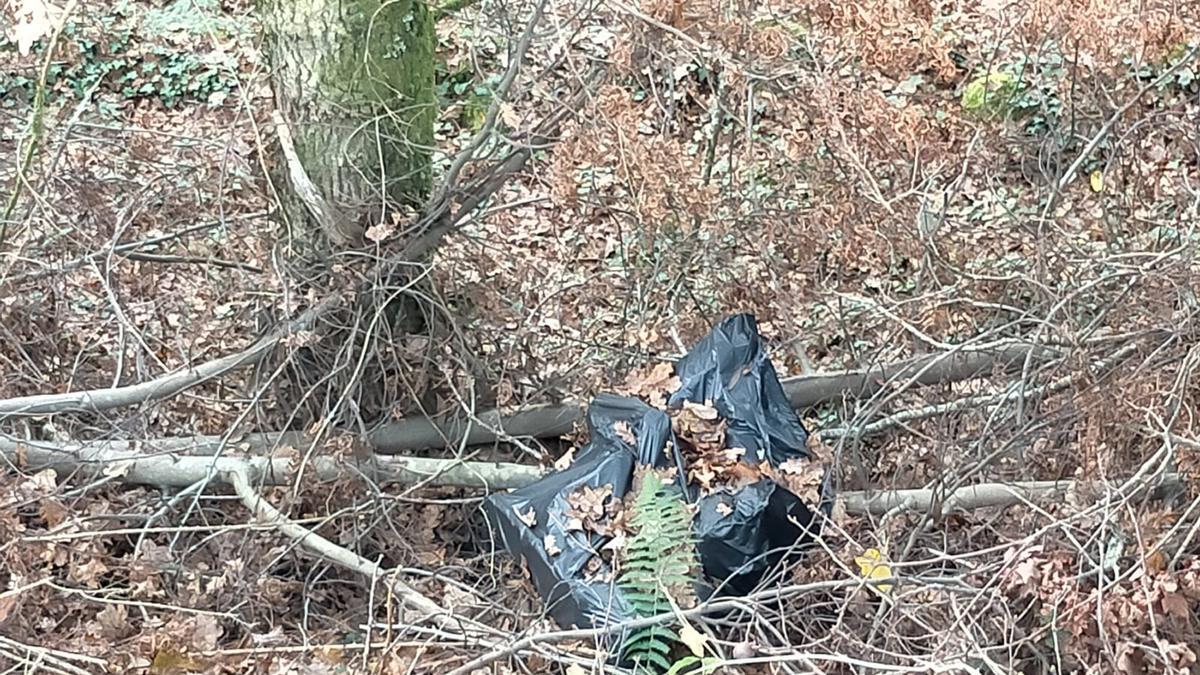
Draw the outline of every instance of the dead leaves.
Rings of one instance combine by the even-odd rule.
[[[673,428],[681,446],[687,468],[689,482],[700,486],[705,495],[723,486],[728,486],[736,489],[760,479],[762,474],[759,468],[745,462],[745,448],[726,448],[726,422],[713,405],[684,401],[681,407],[670,412]]]
[[[96,589],[100,587],[100,579],[109,572],[109,568],[99,556],[94,556],[87,559],[80,564],[72,566],[70,570],[70,578],[88,588]]]
[[[173,648],[168,647],[157,650],[148,670],[153,675],[172,675],[178,673],[185,673],[201,671],[204,667],[203,663]]]
[[[613,423],[613,430],[621,440],[633,447],[637,447],[637,440],[627,421],[619,420]]]
[[[87,633],[91,636],[110,643],[122,639],[131,633],[133,629],[129,621],[129,610],[126,604],[108,604],[95,615],[95,619],[87,624]]]
[[[631,371],[627,377],[623,388],[618,388],[621,392],[634,397],[640,398],[653,407],[665,410],[668,396],[678,390],[681,385],[680,379],[674,374],[674,367],[671,363],[661,362],[647,369]]]
[[[173,619],[166,624],[160,632],[165,638],[156,651],[149,667],[149,672],[156,675],[196,672],[208,672],[217,664],[211,659],[199,657],[198,652],[205,652],[215,650],[224,631],[218,620],[210,614],[201,614],[182,619]]]
[[[618,551],[622,548],[625,540],[623,512],[623,502],[613,497],[613,485],[608,484],[598,487],[583,485],[567,495],[568,506],[564,512],[565,522],[561,524],[567,534],[577,532],[588,536],[597,535],[611,539],[601,549],[610,553]],[[551,558],[562,553],[566,544],[559,535],[548,533],[542,537],[543,548]],[[531,506],[523,508],[514,505],[513,510],[519,521],[531,528],[538,527],[537,511]]]
[[[48,527],[53,530],[58,528],[70,518],[72,512],[58,500],[52,497],[48,497],[43,499],[39,505],[39,514]]]
[[[1097,587],[1096,575],[1080,574],[1081,565],[1090,566],[1095,564],[1082,558],[1079,552],[1048,543],[1006,550],[999,588],[1018,602],[1063,608],[1057,619],[1078,652],[1086,653],[1105,648],[1094,640],[1098,632],[1113,639],[1157,634],[1157,654],[1178,658],[1181,669],[1161,672],[1187,672],[1195,656],[1188,651],[1172,649],[1191,640],[1178,641],[1193,634],[1190,628],[1200,604],[1200,559],[1189,555],[1171,570],[1162,565],[1152,551],[1132,564],[1137,566],[1127,574],[1109,577],[1103,587]],[[1122,639],[1118,645],[1118,662],[1125,662],[1131,672],[1160,672],[1143,668],[1141,646],[1134,646]],[[1142,546],[1148,549],[1150,544],[1143,542]]]
[[[47,468],[29,477],[20,487],[25,492],[31,497],[49,495],[56,491],[57,487],[57,472],[52,468]]]
[[[681,408],[675,415],[677,418],[685,420],[694,420],[694,423],[701,426],[720,422],[723,428],[723,420],[720,419],[720,414],[710,402],[702,404],[684,400]]]
[[[779,464],[778,471],[773,472],[773,477],[781,484],[808,504],[815,505],[820,501],[820,489],[825,477],[825,466],[820,462],[799,457],[793,457]],[[769,466],[763,472],[770,472]]]
[[[560,457],[554,462],[554,468],[558,471],[565,471],[573,463],[576,449],[575,447],[571,447]]]
[[[567,520],[566,527],[567,531],[591,532],[603,536],[612,536],[615,532],[617,522],[622,511],[621,501],[613,498],[613,485],[607,484],[597,488],[584,485],[567,496],[568,507],[565,513]]]
[[[775,471],[767,462],[753,463],[747,461],[745,448],[727,448],[727,422],[711,402],[701,403],[685,400],[681,407],[668,411],[685,460],[689,482],[700,487],[705,495],[727,487],[734,491],[768,477],[774,480],[809,504],[814,505],[820,501],[820,488],[825,476],[825,462],[797,457],[785,461]],[[729,506],[718,505],[718,511],[725,515]],[[821,455],[820,448],[810,448],[818,459]]]
[[[523,512],[519,508],[514,505],[513,509],[519,520],[531,528],[536,527],[537,523],[537,516],[532,506]]]
[[[719,448],[724,445],[726,423],[720,416],[719,412],[710,403],[702,404],[684,400],[680,408],[669,411],[675,433],[694,445],[708,449]]]

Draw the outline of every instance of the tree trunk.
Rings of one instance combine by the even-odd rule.
[[[279,134],[286,161],[281,162],[280,198],[295,241],[305,248],[317,240],[310,235],[321,229],[337,246],[356,241],[366,227],[382,221],[398,204],[417,204],[427,194],[431,177],[429,153],[432,145],[436,105],[434,85],[434,20],[426,2],[416,0],[258,0],[276,105],[287,127]],[[295,155],[288,158],[288,131]]]
[[[436,114],[435,75],[435,22],[426,0],[257,0],[265,53],[269,61],[276,109],[272,119],[281,151],[272,176],[289,230],[284,248],[298,281],[327,293],[320,270],[328,262],[328,251],[361,244],[364,231],[375,224],[390,224],[397,206],[422,204],[429,190]],[[420,392],[425,384],[412,377],[405,384],[397,380],[410,367],[379,347],[400,343],[406,336],[427,334],[426,309],[418,299],[426,280],[411,284],[410,292],[397,295],[396,288],[410,287],[403,278],[394,286],[378,283],[363,290],[341,319],[348,322],[382,313],[384,320],[368,329],[326,330],[322,342],[291,356],[287,377],[277,380],[279,405],[298,411],[294,421],[298,426],[329,417],[351,426],[384,417],[408,395],[407,383]],[[336,359],[343,350],[361,356],[361,370],[343,368]],[[329,397],[311,394],[318,387],[329,391]],[[339,410],[328,409],[331,400]]]

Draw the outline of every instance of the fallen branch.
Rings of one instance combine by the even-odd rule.
[[[295,476],[296,452],[288,456],[216,456],[176,454],[185,451],[213,451],[216,446],[198,445],[187,447],[178,441],[100,442],[85,444],[58,444],[20,441],[0,437],[0,455],[13,467],[31,472],[53,467],[59,474],[91,479],[108,477],[127,483],[163,487],[182,488],[210,478],[217,483],[228,482],[228,477],[241,472],[263,486],[289,485]],[[421,485],[493,491],[514,489],[534,483],[546,474],[540,467],[512,463],[378,456],[356,461],[321,455],[311,459],[312,475],[316,481],[328,482],[359,477],[406,486]],[[927,511],[940,502],[943,512],[1015,505],[1060,496],[1075,488],[1076,480],[1002,483],[986,483],[964,486],[948,494],[936,489],[912,489],[840,493],[847,512],[856,515],[881,515],[897,509]],[[1183,484],[1180,476],[1168,473],[1159,484],[1165,489]]]
[[[1084,371],[1073,373],[1040,386],[1031,388],[1019,387],[1005,393],[967,397],[914,409],[905,410],[870,423],[848,427],[823,429],[816,434],[820,439],[829,440],[851,436],[869,436],[911,422],[983,407],[989,407],[1024,400],[1031,400],[1052,395],[1062,391],[1077,383],[1085,377],[1094,376],[1114,366],[1139,348],[1138,343],[1133,342],[1124,346],[1105,359],[1101,359]]]
[[[940,353],[864,369],[806,375],[783,380],[784,390],[793,406],[799,409],[842,397],[859,398],[870,396],[907,377],[904,386],[957,382],[1019,367],[1030,355],[1041,361],[1055,354],[1050,348],[1021,344],[991,351]],[[397,454],[422,449],[490,444],[504,437],[529,438],[553,438],[569,433],[585,418],[583,403],[571,402],[566,404],[535,406],[507,414],[497,410],[486,411],[469,418],[458,415],[438,419],[410,418],[394,421],[369,434],[367,440],[378,454]],[[136,385],[63,394],[37,395],[0,400],[0,415],[33,415],[54,413],[99,411],[166,398],[239,367],[256,363],[286,335],[310,328],[320,316],[332,308],[336,300],[331,297],[242,352]],[[154,442],[168,451],[181,452],[180,447],[211,446],[224,442],[218,437],[198,437]],[[287,436],[294,445],[304,442],[298,434],[255,434],[257,447],[271,447]]]
[[[166,487],[184,487],[211,478],[214,483],[229,485],[245,505],[261,519],[328,561],[382,582],[405,604],[425,614],[424,618],[445,629],[459,631],[475,623],[453,615],[409,585],[399,580],[378,565],[289,520],[254,489],[253,485],[285,485],[293,472],[294,457],[252,457],[147,455],[131,450],[118,451],[110,446],[119,442],[69,448],[19,442],[0,437],[0,454],[11,466],[32,470],[54,469],[64,474],[106,477],[126,482]],[[489,487],[491,478],[498,477],[527,484],[542,474],[534,467],[478,462],[467,463],[444,460],[381,458],[352,466],[330,457],[318,457],[313,460],[313,474],[328,481],[360,474],[412,483],[434,480],[438,485]]]
[[[1089,481],[1064,480],[1060,481],[1039,481],[1004,483],[982,483],[961,487],[948,494],[932,489],[910,489],[864,492],[846,492],[841,494],[847,513],[858,515],[882,515],[895,511],[929,512],[935,505],[939,505],[942,512],[947,513],[957,510],[971,510],[992,507],[1004,507],[1061,497],[1081,487],[1089,485]],[[1153,496],[1158,497],[1183,485],[1183,478],[1177,474],[1165,474]]]
[[[92,656],[39,646],[26,644],[0,634],[0,656],[5,656],[14,662],[26,664],[31,668],[28,672],[37,672],[41,670],[56,673],[67,673],[71,675],[86,675],[106,669],[108,663]],[[75,665],[71,661],[77,661],[87,664],[94,669],[90,671]]]
[[[997,371],[1009,372],[1022,366],[1028,357],[1036,362],[1044,362],[1057,355],[1057,351],[1047,346],[1022,343],[1016,343],[1004,347],[974,351],[939,352],[894,363],[835,373],[806,375],[783,380],[783,386],[793,407],[802,408],[843,397],[864,398],[871,396],[906,378],[909,385],[927,385],[965,381],[989,375]]]
[[[368,442],[378,454],[398,454],[421,449],[488,444],[498,441],[502,434],[518,438],[552,438],[571,433],[577,424],[584,422],[585,409],[581,403],[534,406],[508,414],[495,410],[484,411],[471,418],[456,415],[435,420],[428,418],[405,418],[388,423],[368,435]]]
[[[223,474],[245,506],[261,519],[277,528],[278,530],[328,561],[359,573],[374,581],[381,580],[401,602],[423,613],[438,626],[454,629],[460,628],[460,621],[436,603],[411,586],[386,573],[379,565],[356,554],[301,526],[291,522],[276,508],[255,491],[249,471],[244,465]]]
[[[238,261],[199,256],[187,256],[132,252],[125,254],[125,258],[136,261],[163,264],[183,264],[206,265],[219,268],[237,269],[261,275],[265,270],[256,266]]]
[[[0,437],[0,455],[13,467],[35,471],[52,467],[60,476],[71,475],[89,478],[113,477],[127,483],[161,487],[183,488],[211,478],[221,483],[220,475],[246,471],[263,485],[290,485],[294,478],[300,452],[277,453],[273,456],[235,456],[231,448],[219,456],[220,439],[174,439],[162,441],[110,441],[56,444]],[[494,491],[526,486],[545,474],[539,467],[511,463],[374,456],[364,460],[344,459],[323,455],[312,458],[309,465],[317,481],[332,481],[360,477],[378,482],[409,486],[423,484]]]
[[[783,387],[793,407],[802,408],[841,398],[866,398],[900,381],[905,386],[958,382],[988,375],[998,370],[1009,371],[1021,367],[1031,355],[1035,361],[1044,361],[1057,353],[1052,349],[1038,345],[1016,344],[1011,346],[985,351],[938,353],[899,362],[840,372],[805,375],[783,380]],[[532,407],[508,415],[492,409],[469,418],[457,415],[439,419],[415,418],[397,420],[381,427],[369,435],[368,440],[376,452],[390,454],[430,448],[493,443],[503,436],[521,438],[552,438],[571,432],[576,424],[584,423],[585,411],[582,402]]]
[[[324,300],[253,344],[243,351],[158,377],[152,380],[132,385],[59,394],[34,395],[0,400],[0,418],[9,415],[38,415],[67,412],[95,412],[167,398],[209,380],[241,367],[257,363],[286,336],[312,328],[318,318],[337,304],[338,298],[332,297]]]

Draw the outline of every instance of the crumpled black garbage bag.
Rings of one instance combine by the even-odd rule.
[[[675,466],[681,483],[687,474],[667,414],[637,399],[602,393],[593,400],[587,416],[591,439],[568,467],[514,492],[489,496],[483,506],[490,528],[507,551],[524,560],[551,616],[562,626],[592,627],[632,618],[632,611],[599,553],[609,538],[593,533],[567,530],[568,496],[583,486],[598,488],[611,484],[613,497],[620,500],[630,489],[635,465]],[[790,404],[763,347],[754,317],[743,313],[727,318],[674,366],[682,385],[667,402],[672,409],[686,401],[711,404],[727,422],[726,447],[744,448],[747,463],[768,462],[773,468],[795,457],[810,459],[805,428]],[[785,556],[799,552],[819,534],[820,521],[813,509],[830,513],[832,496],[827,475],[817,504],[810,505],[778,483],[766,478],[733,492],[722,490],[699,498],[697,489],[682,484],[687,501],[698,502],[693,524],[701,567],[717,592],[747,594]],[[636,448],[618,433],[615,422],[623,422],[636,440]],[[697,579],[702,595],[712,589]],[[554,551],[547,551],[547,541],[554,541]]]

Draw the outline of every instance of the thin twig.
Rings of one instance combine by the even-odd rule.
[[[133,252],[123,256],[130,260],[153,263],[168,264],[189,264],[204,265],[221,268],[238,269],[257,274],[265,272],[262,268],[247,263],[200,256],[186,256]]]
[[[494,130],[499,113],[518,74],[522,63],[534,37],[535,30],[541,19],[548,0],[538,0],[531,17],[510,56],[508,67],[500,82],[492,93],[490,104],[481,127],[461,151],[457,154],[447,172],[441,185],[430,199],[426,211],[428,213],[436,210],[449,199],[449,192],[457,182],[461,171],[490,136]]]
[[[224,226],[228,220],[240,219],[249,220],[263,217],[269,214],[265,211],[232,216],[226,219],[206,222],[190,226],[176,232],[135,241],[121,243],[71,260],[49,265],[41,269],[12,276],[5,280],[9,284],[17,284],[41,279],[77,269],[96,261],[111,257],[127,257],[132,252],[155,248],[161,244],[186,237],[191,234]]]
[[[96,666],[104,667],[109,665],[102,660],[91,656],[26,644],[0,634],[0,645],[34,656],[44,665],[50,665],[62,671],[76,675],[88,675],[88,671],[74,665],[71,661],[77,661]],[[38,672],[36,666],[31,672]]]
[[[744,597],[717,599],[704,602],[688,610],[666,612],[658,615],[605,624],[599,627],[544,632],[528,635],[507,645],[483,654],[451,671],[446,675],[468,675],[487,665],[529,649],[535,645],[571,641],[593,641],[610,636],[623,634],[642,628],[678,621],[680,617],[689,619],[751,606],[755,603],[775,600],[805,593],[855,587],[867,584],[887,583],[888,579],[869,581],[853,579],[827,581],[793,585],[759,592]]]

